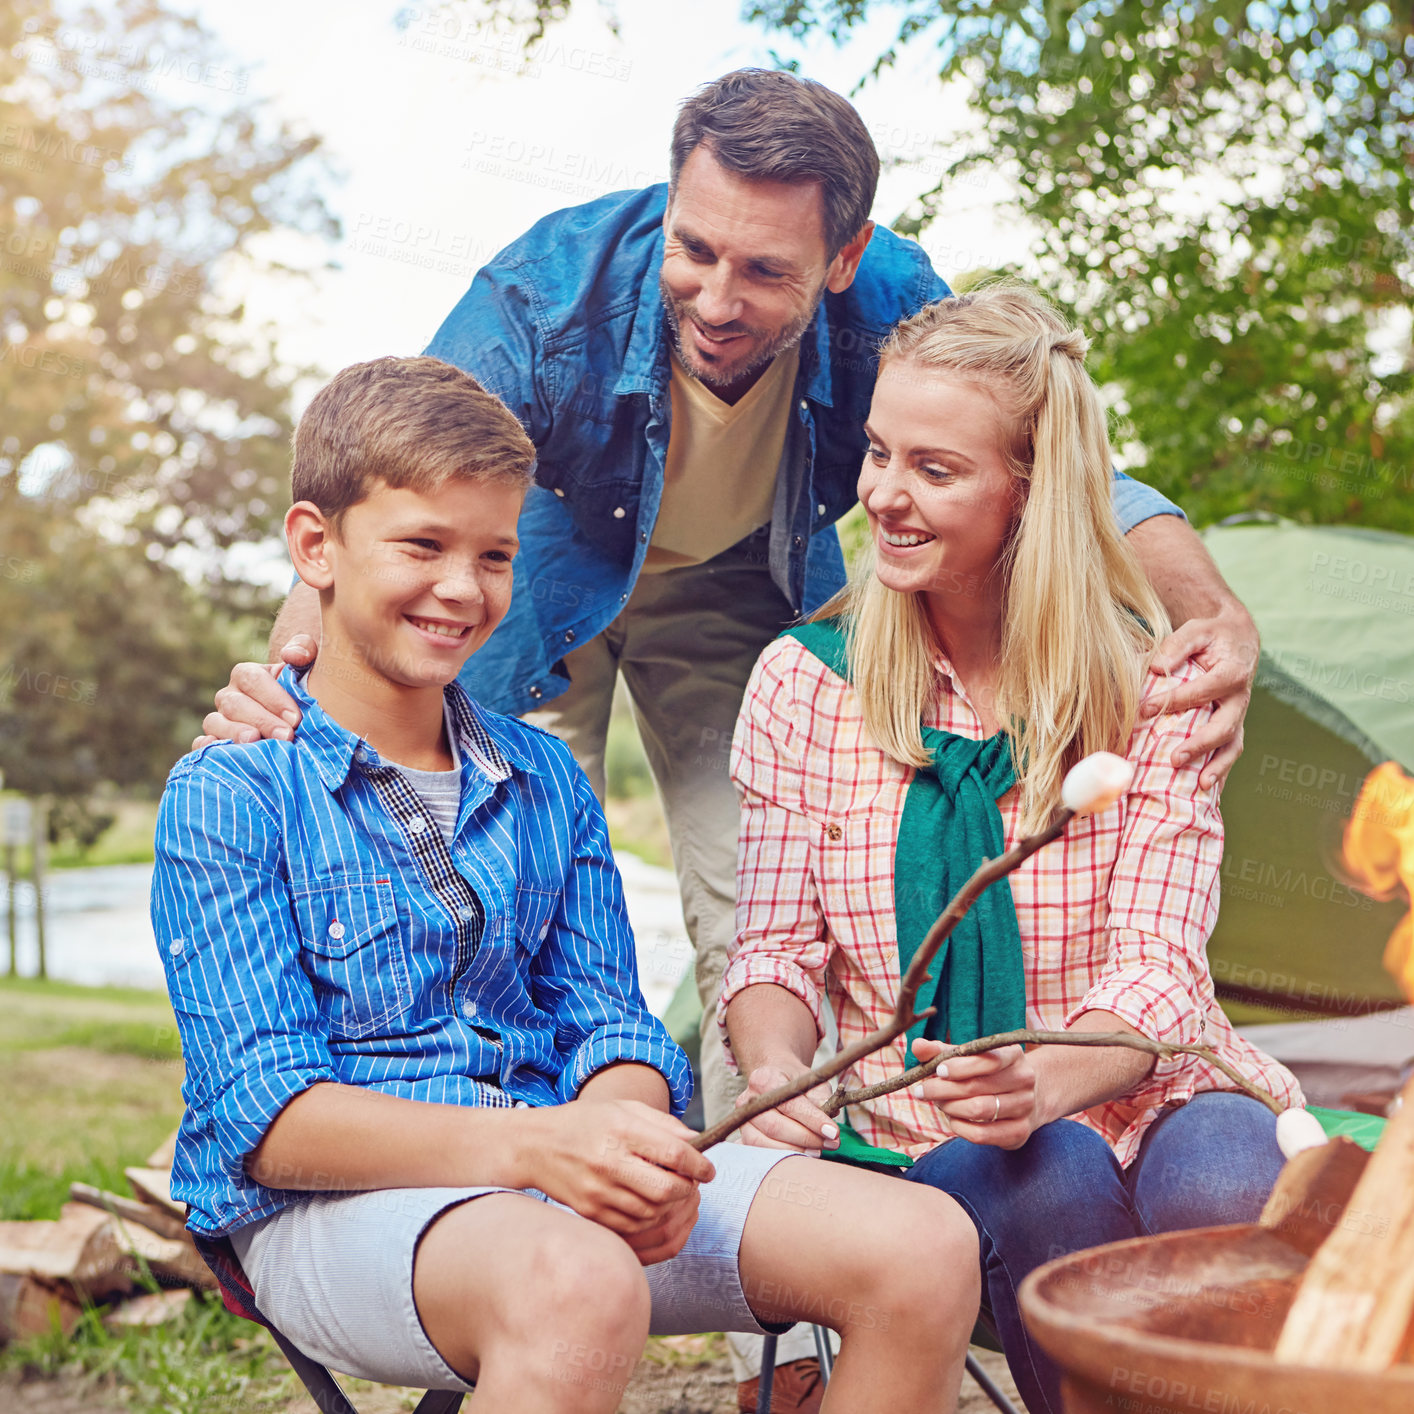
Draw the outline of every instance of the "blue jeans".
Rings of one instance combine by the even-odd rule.
[[[1053,1258],[1106,1243],[1185,1228],[1256,1221],[1284,1162],[1275,1138],[1275,1116],[1259,1102],[1242,1094],[1209,1091],[1164,1112],[1145,1134],[1138,1154],[1127,1170],[1121,1168],[1108,1144],[1095,1131],[1073,1120],[1060,1120],[1037,1129],[1022,1148],[1011,1151],[954,1138],[921,1158],[904,1176],[947,1192],[969,1213],[979,1233],[983,1291],[1014,1378],[1031,1414],[1061,1414],[1060,1371],[1028,1334],[1018,1311],[1017,1290],[1026,1274]]]

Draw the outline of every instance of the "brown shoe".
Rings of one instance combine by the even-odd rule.
[[[771,1400],[771,1414],[818,1414],[823,1400],[824,1384],[817,1357],[810,1357],[779,1365],[775,1369]],[[743,1414],[755,1414],[760,1392],[760,1376],[738,1383],[738,1410]]]

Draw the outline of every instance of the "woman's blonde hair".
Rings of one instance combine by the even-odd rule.
[[[1168,618],[1116,523],[1112,505],[1112,466],[1104,407],[1083,362],[1088,343],[1038,292],[1008,283],[936,302],[894,328],[880,350],[880,368],[903,362],[957,377],[994,399],[1013,429],[1007,452],[1022,507],[998,568],[1002,578],[1003,632],[995,711],[1009,733],[1021,792],[1023,829],[1043,825],[1057,801],[1064,772],[1081,756],[1102,749],[1126,755],[1145,669],[1157,642],[1168,633]],[[930,764],[919,727],[937,691],[933,658],[937,647],[922,594],[892,591],[877,579],[872,552],[861,556],[850,585],[815,616],[849,615],[849,660],[866,727],[882,750],[905,765]]]

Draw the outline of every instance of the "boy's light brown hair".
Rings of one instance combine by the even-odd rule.
[[[297,425],[293,438],[292,499],[313,502],[338,531],[345,512],[382,484],[427,494],[454,480],[532,482],[536,457],[534,446],[513,414],[472,377],[440,359],[421,357],[383,357],[342,369],[314,398]]]

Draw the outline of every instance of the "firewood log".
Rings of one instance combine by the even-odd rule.
[[[1414,1343],[1414,1159],[1414,1080],[1404,1089],[1402,1107],[1391,1120],[1352,1193],[1340,1222],[1315,1252],[1300,1283],[1274,1353],[1280,1362],[1380,1372],[1396,1364]]]
[[[65,1334],[71,1331],[80,1317],[82,1306],[72,1289],[62,1282],[51,1282],[29,1275],[0,1272],[0,1344],[47,1333],[57,1325]]]
[[[183,1223],[161,1208],[79,1182],[71,1183],[71,1201],[116,1214],[126,1220],[144,1227],[165,1238],[180,1239],[185,1231]]]
[[[177,1239],[164,1238],[144,1227],[114,1219],[121,1249],[137,1263],[143,1264],[162,1285],[193,1287],[204,1290],[217,1290],[216,1279],[188,1236]]]
[[[111,1217],[90,1207],[66,1203],[58,1221],[0,1222],[0,1342],[45,1333],[57,1321],[61,1329],[70,1330],[79,1317],[84,1297],[95,1300],[131,1289],[131,1263],[123,1252]]]
[[[64,1204],[59,1221],[0,1222],[0,1271],[68,1283],[75,1291],[95,1299],[130,1287],[129,1270],[111,1217],[91,1207],[70,1203]]]
[[[171,1196],[171,1172],[170,1163],[165,1167],[129,1167],[123,1171],[139,1200],[160,1210],[176,1220],[178,1227],[185,1228],[186,1210],[184,1205],[173,1200]]]
[[[1312,1255],[1341,1222],[1355,1188],[1368,1162],[1369,1154],[1351,1140],[1342,1136],[1297,1154],[1285,1164],[1260,1217],[1260,1225],[1305,1254]]]

